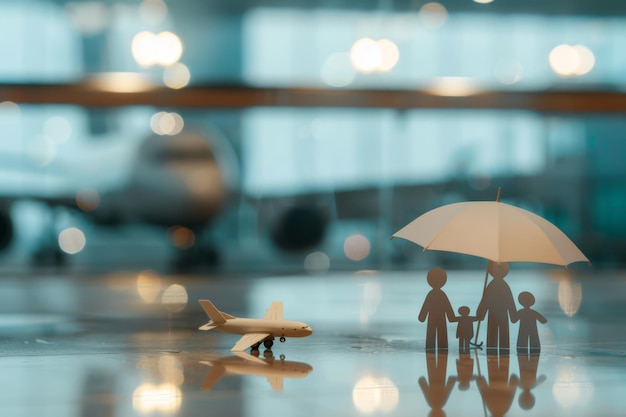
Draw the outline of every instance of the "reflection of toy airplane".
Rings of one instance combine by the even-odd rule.
[[[210,361],[201,361],[200,363],[211,366],[212,368],[205,378],[202,388],[207,390],[212,389],[222,376],[227,375],[252,375],[265,376],[274,390],[282,390],[283,386],[284,378],[302,378],[308,375],[314,369],[309,365],[301,362],[285,361],[284,359],[276,360],[271,351],[267,350],[265,353],[265,359],[261,359],[242,352],[236,352],[236,356],[225,357]]]
[[[256,351],[262,342],[266,348],[272,348],[274,337],[279,337],[281,342],[285,342],[285,337],[305,337],[312,334],[312,329],[306,324],[302,322],[283,320],[283,306],[282,302],[273,302],[267,311],[263,319],[238,318],[219,311],[209,300],[199,300],[199,302],[206,313],[212,320],[198,329],[203,330],[208,330],[215,329],[222,332],[243,335],[231,350],[234,351],[242,351],[250,347]]]

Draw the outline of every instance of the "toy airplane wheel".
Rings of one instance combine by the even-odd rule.
[[[264,347],[268,349],[272,347],[273,345],[273,340],[265,340],[263,343]]]

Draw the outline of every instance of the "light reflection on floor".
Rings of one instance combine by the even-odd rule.
[[[623,416],[626,409],[626,326],[620,319],[626,311],[624,280],[610,275],[562,279],[536,271],[513,269],[507,278],[514,294],[529,290],[538,298],[534,307],[550,320],[539,328],[543,348],[540,355],[509,354],[493,357],[478,349],[462,355],[455,345],[455,326],[448,327],[451,350],[434,354],[424,351],[425,327],[416,317],[427,290],[425,272],[341,273],[285,277],[193,277],[130,273],[106,277],[48,277],[24,280],[8,277],[0,283],[0,324],[24,316],[23,326],[1,326],[0,387],[3,416],[46,415],[82,416],[100,414],[115,416],[156,415],[225,415],[246,416],[269,414],[276,416],[369,415],[494,416]],[[195,330],[207,321],[196,300],[208,297],[227,313],[260,318],[273,300],[283,300],[285,318],[308,322],[315,331],[311,337],[274,344],[273,352],[260,352],[257,358],[229,352],[237,336]],[[468,304],[474,313],[481,291],[481,271],[449,271],[445,289],[454,308]],[[45,300],[57,291],[67,303]],[[517,325],[511,325],[512,340],[517,336]]]

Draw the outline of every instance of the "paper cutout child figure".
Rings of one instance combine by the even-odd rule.
[[[461,306],[458,310],[459,316],[455,319],[458,321],[456,337],[459,339],[459,352],[467,352],[470,347],[470,342],[474,334],[474,330],[473,323],[479,319],[475,316],[469,316],[470,310],[469,306]]]
[[[544,374],[537,378],[537,373],[540,354],[530,354],[522,355],[518,354],[518,359],[520,374],[520,380],[519,385],[522,391],[518,399],[518,403],[521,408],[525,410],[529,410],[533,408],[535,404],[535,398],[531,391],[533,389],[548,379]]]
[[[513,322],[520,322],[518,335],[517,348],[518,352],[527,352],[536,353],[540,352],[540,343],[537,326],[537,322],[547,323],[547,319],[537,311],[530,308],[535,302],[535,297],[529,292],[526,291],[519,294],[518,299],[523,308],[517,312],[517,317],[513,318]]]
[[[484,376],[479,374],[476,383],[485,404],[493,417],[503,417],[510,409],[514,399],[517,388],[519,384],[519,378],[515,375],[509,376],[509,356],[507,352],[504,352],[499,355],[487,354],[488,379],[488,383]]]
[[[445,284],[447,280],[447,275],[444,269],[439,267],[435,267],[430,269],[427,275],[427,282],[433,288],[427,295],[418,317],[419,321],[423,322],[428,318],[427,326],[426,349],[448,349],[447,325],[446,318],[452,322],[456,320],[451,304],[445,292],[441,289]]]
[[[446,415],[443,409],[448,400],[457,380],[455,376],[451,376],[446,379],[447,374],[448,352],[428,352],[426,355],[428,378],[428,382],[424,376],[419,378],[418,382],[421,389],[427,402],[431,408],[431,412],[429,413],[429,417],[442,417]]]
[[[487,334],[486,341],[487,353],[493,353],[503,350],[508,350],[510,346],[509,327],[509,317],[512,320],[516,318],[517,309],[510,288],[504,279],[509,271],[508,263],[495,263],[491,262],[489,268],[490,273],[493,279],[486,287],[481,301],[477,310],[477,316],[481,322],[488,313]]]

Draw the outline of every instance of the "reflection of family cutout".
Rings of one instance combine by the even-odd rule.
[[[486,409],[494,417],[504,416],[511,409],[517,389],[521,389],[518,400],[520,408],[526,410],[532,409],[536,403],[531,390],[546,380],[545,374],[537,378],[537,373],[540,354],[518,353],[519,372],[520,376],[510,374],[509,368],[510,358],[507,353],[493,354],[487,354],[487,378],[481,374],[478,356],[475,361],[468,352],[459,352],[459,357],[456,361],[457,376],[447,376],[448,353],[444,349],[426,353],[427,376],[420,377],[418,382],[426,401],[431,409],[428,417],[442,417],[446,415],[444,408],[453,393],[456,382],[460,391],[468,391],[474,380],[481,397],[486,416]],[[474,365],[476,361],[478,374],[474,376]]]
[[[463,306],[458,309],[459,316],[455,315],[451,303],[442,288],[448,279],[445,270],[439,267],[432,268],[427,275],[427,282],[432,288],[426,297],[418,318],[422,322],[427,321],[426,350],[448,349],[447,330],[447,321],[457,323],[457,330],[456,335],[459,340],[459,351],[467,351],[470,347],[470,341],[474,334],[473,321],[483,321],[487,316],[487,328],[486,345],[488,353],[508,350],[510,347],[509,320],[515,323],[520,321],[517,345],[518,351],[540,352],[540,344],[537,326],[537,322],[546,323],[547,319],[539,313],[531,308],[535,301],[534,296],[528,292],[520,293],[518,299],[523,308],[517,311],[512,293],[505,279],[509,271],[508,263],[496,263],[490,262],[489,271],[493,279],[485,288],[480,302],[477,309],[476,317],[469,315],[470,311],[469,307]]]

